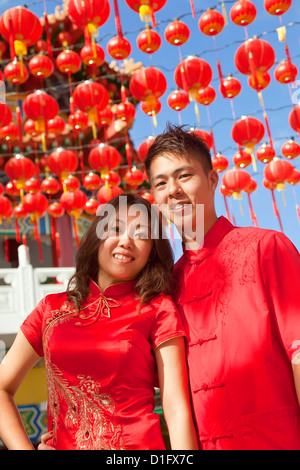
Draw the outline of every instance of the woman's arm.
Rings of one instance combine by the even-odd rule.
[[[166,342],[159,346],[155,350],[155,355],[157,364],[161,396],[164,415],[168,429],[172,450],[198,450],[199,446],[193,421],[191,411],[189,389],[185,350],[185,343],[183,337],[177,337]]]
[[[14,401],[14,395],[29,371],[40,359],[27,340],[21,330],[17,335],[15,341],[0,365],[0,436],[9,450],[35,450],[29,439],[24,428],[20,415]]]

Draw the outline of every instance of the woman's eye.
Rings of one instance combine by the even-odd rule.
[[[142,232],[138,232],[135,234],[135,238],[148,239],[148,233]]]

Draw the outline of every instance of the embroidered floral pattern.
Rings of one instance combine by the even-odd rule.
[[[52,311],[52,316],[48,319],[43,338],[44,342],[45,364],[48,380],[48,408],[49,416],[52,420],[53,430],[53,444],[55,445],[57,441],[57,431],[60,421],[63,420],[63,425],[68,429],[76,429],[75,439],[76,441],[76,449],[81,450],[123,450],[121,434],[121,426],[115,426],[113,420],[115,412],[115,403],[111,396],[105,393],[101,393],[101,384],[95,381],[91,376],[77,375],[78,385],[70,385],[63,375],[59,368],[51,361],[51,356],[49,346],[49,342],[52,334],[55,327],[74,318],[74,314],[78,313],[76,308],[66,301],[60,309]]]

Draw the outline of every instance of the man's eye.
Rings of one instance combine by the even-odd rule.
[[[179,178],[185,178],[191,176],[191,174],[182,174],[182,176],[181,174]]]
[[[156,188],[161,186],[165,184],[166,183],[162,181],[158,183],[155,185]]]

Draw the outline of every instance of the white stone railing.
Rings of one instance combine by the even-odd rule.
[[[74,272],[74,268],[33,268],[28,259],[25,246],[21,245],[18,249],[19,263],[19,267],[15,269],[0,269],[0,335],[9,334],[16,334],[21,324],[28,315],[42,298],[51,293],[56,293],[65,291],[70,277]]]

